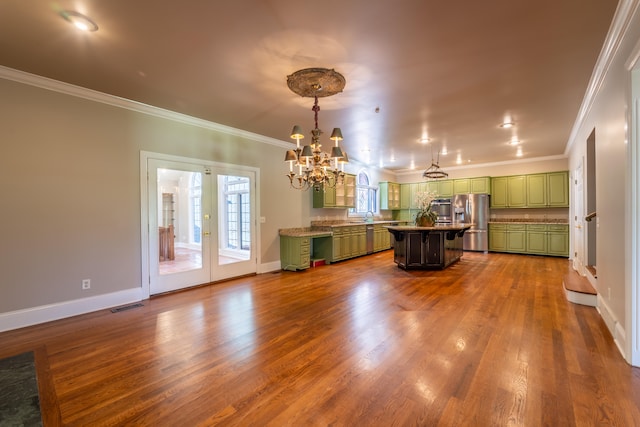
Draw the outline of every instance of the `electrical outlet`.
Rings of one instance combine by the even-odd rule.
[[[91,288],[91,280],[89,279],[83,279],[82,282],[82,290],[87,290]]]

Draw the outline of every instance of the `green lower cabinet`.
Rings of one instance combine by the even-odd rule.
[[[522,253],[526,252],[526,226],[518,224],[519,225],[513,225],[509,224],[511,225],[507,225],[506,242],[507,252]]]
[[[541,255],[568,257],[569,253],[568,225],[562,224],[499,224],[493,223],[489,225],[489,250],[493,252],[504,252]]]
[[[506,225],[502,224],[489,224],[489,250],[496,252],[506,252],[507,245],[506,242]]]
[[[280,236],[280,245],[281,267],[284,270],[289,270],[293,271],[306,269],[310,267],[310,237],[300,237]]]
[[[569,256],[569,238],[568,225],[548,225],[548,255],[567,257]]]
[[[545,255],[548,251],[548,247],[547,242],[548,238],[547,233],[547,225],[540,225],[536,224],[534,225],[527,225],[527,245],[526,245],[528,253]]]

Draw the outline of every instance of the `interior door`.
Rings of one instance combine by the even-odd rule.
[[[209,221],[211,201],[211,180],[208,170],[204,165],[156,159],[148,159],[148,193],[150,294],[157,294],[209,282],[211,275],[209,229]]]

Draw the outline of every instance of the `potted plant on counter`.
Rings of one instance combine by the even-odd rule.
[[[418,211],[415,218],[415,222],[416,226],[425,227],[429,227],[434,225],[437,219],[437,213],[432,210],[431,203],[437,196],[435,193],[426,191],[427,192],[418,192],[416,195],[416,204],[419,210]]]

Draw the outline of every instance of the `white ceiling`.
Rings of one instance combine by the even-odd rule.
[[[325,147],[332,127],[340,127],[345,138],[342,145],[350,158],[398,171],[409,170],[413,161],[417,169],[424,169],[443,147],[449,154],[440,156],[441,167],[455,165],[458,153],[464,164],[472,165],[517,159],[516,149],[507,143],[517,135],[525,159],[563,154],[586,89],[618,2],[611,0],[490,0],[483,1],[401,0],[237,0],[231,1],[99,0],[1,0],[0,5],[0,64],[5,66],[286,141],[293,124],[299,124],[308,132],[313,126],[312,99],[297,96],[287,89],[286,76],[307,66],[334,68],[345,76],[347,83],[343,93],[320,100],[319,127],[326,132]],[[57,15],[63,9],[79,11],[93,18],[100,30],[83,34]],[[517,126],[507,131],[497,126],[509,115]],[[433,142],[425,145],[418,141],[426,133]]]

